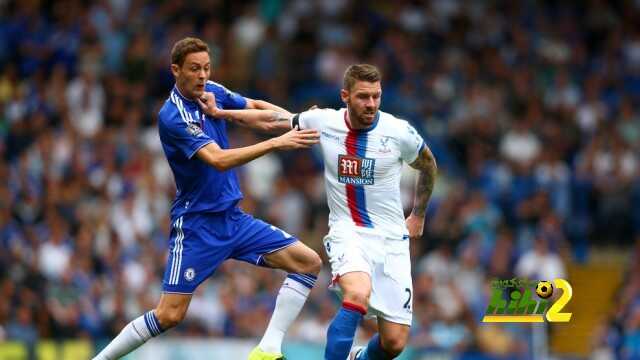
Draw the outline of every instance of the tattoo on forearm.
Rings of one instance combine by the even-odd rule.
[[[285,111],[270,110],[265,118],[261,116],[259,121],[257,123],[260,129],[268,132],[275,131],[285,130],[289,129],[289,125],[291,120],[291,114]],[[259,111],[264,111],[263,109]]]
[[[290,117],[286,113],[279,111],[272,111],[272,113],[269,119],[270,121],[275,122],[279,122],[290,121]]]
[[[410,166],[420,171],[416,184],[416,188],[414,202],[414,207],[411,213],[417,216],[424,216],[426,211],[427,206],[432,193],[437,172],[437,167],[435,159],[429,148],[425,147],[417,158]]]

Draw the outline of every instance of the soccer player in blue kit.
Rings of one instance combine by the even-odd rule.
[[[202,112],[207,100],[215,98],[216,106],[222,109],[263,109],[289,115],[287,111],[267,102],[245,98],[209,80],[211,66],[208,46],[198,38],[185,38],[175,44],[171,53],[171,70],[177,82],[159,113],[158,127],[163,148],[176,182],[177,192],[171,211],[172,224],[169,251],[161,296],[157,307],[132,321],[93,360],[112,360],[128,354],[151,338],[177,325],[185,316],[193,293],[200,283],[209,278],[225,259],[238,259],[255,265],[283,269],[289,273],[280,289],[272,317],[261,341],[249,356],[250,360],[282,360],[281,345],[286,331],[301,310],[321,268],[321,260],[318,254],[291,235],[244,212],[237,207],[242,195],[234,168],[272,151],[307,148],[318,142],[319,134],[314,130],[292,130],[280,136],[246,147],[229,149],[225,120],[212,117]]]

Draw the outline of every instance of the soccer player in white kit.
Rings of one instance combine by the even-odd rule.
[[[407,342],[412,318],[412,282],[408,240],[422,237],[426,209],[434,184],[437,169],[435,159],[421,137],[409,123],[379,110],[382,92],[380,71],[373,65],[360,64],[350,66],[345,73],[341,98],[347,107],[340,109],[315,109],[293,115],[261,110],[220,110],[220,116],[235,120],[243,124],[264,130],[297,128],[318,130],[321,135],[320,142],[324,159],[325,184],[330,212],[329,221],[330,230],[324,241],[333,276],[333,285],[337,285],[342,294],[343,304],[328,329],[325,360],[346,360],[349,356],[356,330],[363,316],[368,314],[377,317],[379,333],[370,340],[367,346],[351,354],[351,359],[393,359],[402,352]],[[404,218],[400,194],[400,180],[403,161],[419,171],[415,192],[414,207],[408,218]]]

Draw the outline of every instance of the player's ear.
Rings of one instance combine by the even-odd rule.
[[[175,78],[176,77],[179,75],[179,71],[180,69],[179,65],[175,64],[171,64],[171,71]]]
[[[345,104],[348,103],[349,97],[349,91],[345,89],[341,89],[340,94],[342,100]]]

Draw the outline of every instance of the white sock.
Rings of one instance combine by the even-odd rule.
[[[289,327],[300,312],[316,280],[316,276],[311,274],[289,274],[285,280],[279,292],[276,302],[274,311],[264,335],[258,346],[263,351],[270,353],[282,354],[281,347],[284,336]]]
[[[131,352],[147,341],[152,337],[156,336],[163,332],[153,311],[150,311],[130,322],[123,329],[93,360],[115,360]]]

